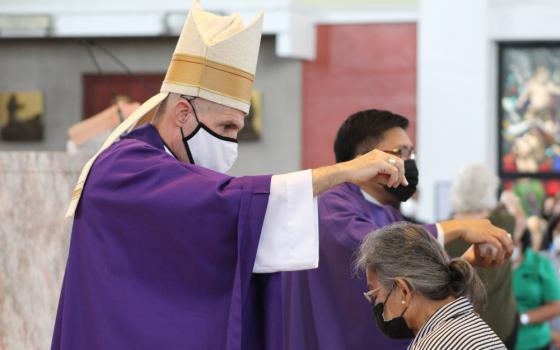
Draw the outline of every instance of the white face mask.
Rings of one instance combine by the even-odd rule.
[[[214,132],[200,121],[198,127],[189,135],[183,138],[183,141],[189,158],[192,163],[218,172],[225,173],[232,167],[237,157],[238,143],[236,139],[224,137]]]

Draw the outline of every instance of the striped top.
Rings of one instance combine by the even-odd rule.
[[[467,298],[461,297],[439,309],[422,327],[407,350],[459,350],[506,349],[503,343],[486,323],[475,313],[474,308]]]

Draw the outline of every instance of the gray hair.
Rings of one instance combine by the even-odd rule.
[[[499,184],[499,180],[496,174],[483,164],[473,164],[465,167],[460,171],[453,184],[451,195],[451,204],[452,208],[455,213],[472,213],[489,210],[493,210],[497,205],[497,192]]]
[[[179,100],[184,97],[185,98],[192,104],[199,103],[194,101],[198,98],[194,97],[195,96],[183,95],[176,93],[171,92],[168,95],[159,105],[157,108],[155,115],[155,119],[162,118],[160,117],[164,116],[168,109]]]
[[[450,296],[457,297],[466,296],[477,309],[483,306],[486,296],[484,287],[474,268],[464,259],[454,259],[450,261],[440,244],[421,226],[408,223],[397,223],[370,233],[363,242],[359,250],[355,266],[362,271],[370,270],[376,273],[376,279],[387,289],[391,288],[396,278],[401,277],[408,283],[412,290],[419,292],[429,299],[434,300],[441,300]]]

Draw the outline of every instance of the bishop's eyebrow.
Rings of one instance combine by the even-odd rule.
[[[237,119],[235,118],[226,118],[222,123],[222,125],[233,125],[238,128],[241,129],[243,125],[243,123]]]
[[[226,120],[218,124],[222,127],[232,127],[237,129],[241,129],[241,127],[240,123],[230,120]]]

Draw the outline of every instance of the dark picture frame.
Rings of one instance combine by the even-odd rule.
[[[532,178],[539,179],[560,179],[560,41],[538,41],[536,42],[503,42],[498,44],[498,101],[497,105],[498,121],[498,160],[500,177],[504,179]]]
[[[17,142],[42,141],[44,138],[44,99],[42,91],[20,91],[18,92],[12,92],[0,93],[0,141]]]

